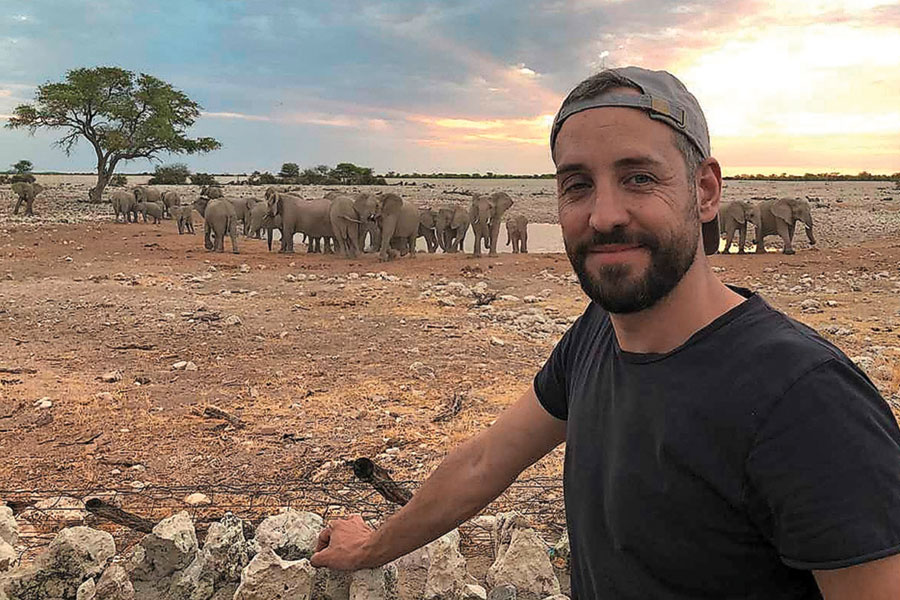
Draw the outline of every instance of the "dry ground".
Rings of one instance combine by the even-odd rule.
[[[488,424],[527,387],[566,324],[587,304],[563,254],[504,256],[475,260],[462,256],[428,255],[381,264],[372,256],[347,261],[333,256],[268,254],[263,241],[243,241],[241,255],[206,253],[201,234],[178,236],[175,225],[113,224],[105,214],[109,207],[89,208],[95,220],[64,224],[52,199],[35,204],[40,220],[9,219],[5,204],[0,213],[0,368],[34,370],[0,375],[0,489],[127,487],[136,482],[187,485],[326,478],[347,475],[341,461],[361,456],[375,457],[402,479],[423,479],[453,446]],[[716,256],[711,259],[724,281],[758,289],[774,305],[818,329],[861,363],[900,415],[900,243],[897,202],[883,200],[884,188],[872,185],[846,204],[825,201],[815,214],[820,223],[820,250],[799,244],[797,255]],[[206,406],[215,406],[247,423],[241,429],[201,414]],[[559,449],[533,468],[533,473],[559,475],[562,453]],[[444,421],[432,422],[456,393],[463,394],[460,413]],[[481,308],[471,289],[518,297],[495,300]],[[117,370],[122,380],[106,384],[97,378]],[[173,370],[177,361],[192,361],[197,371]],[[522,201],[535,215],[547,209]],[[48,409],[34,406],[42,398],[53,403]],[[534,201],[547,202],[544,187]]]

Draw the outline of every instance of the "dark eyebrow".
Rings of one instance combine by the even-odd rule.
[[[585,164],[579,163],[570,163],[568,164],[564,164],[558,167],[556,171],[556,176],[558,176],[577,171],[583,171],[588,170]]]
[[[628,157],[621,158],[615,161],[613,166],[617,169],[633,167],[646,167],[665,170],[666,164],[648,155],[637,155]],[[556,171],[556,176],[578,171],[585,171],[589,170],[585,164],[581,163],[570,163],[559,166]]]
[[[641,155],[637,156],[622,158],[614,162],[614,167],[618,169],[630,167],[649,167],[659,169],[665,169],[666,165],[662,162],[648,155]]]

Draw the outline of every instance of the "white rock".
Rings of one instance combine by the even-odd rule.
[[[224,321],[224,325],[232,326],[241,325],[242,321],[238,315],[229,315]]]
[[[34,402],[34,406],[39,409],[47,409],[52,408],[53,404],[49,397],[44,397],[39,399]]]
[[[198,367],[195,363],[191,361],[187,361],[187,362],[184,368],[185,371],[197,371]]]
[[[874,368],[874,359],[868,356],[864,355],[853,357],[851,359],[859,368],[868,373],[870,369]]]
[[[517,303],[521,301],[520,298],[514,295],[510,295],[506,294],[507,295],[501,295],[497,298],[500,300],[510,302],[515,302]]]
[[[241,264],[238,270],[242,273],[249,273],[251,269],[249,265],[245,264]]]
[[[490,340],[491,345],[500,346],[504,346],[505,342],[501,339],[496,337],[491,337]]]
[[[81,524],[88,516],[83,500],[66,496],[54,496],[39,500],[31,507],[22,513],[23,518],[31,520],[39,520],[44,519],[65,524],[69,526]]]
[[[189,514],[184,510],[160,522],[153,528],[152,533],[145,536],[140,542],[141,552],[136,554],[133,575],[135,581],[150,582],[154,584],[164,578],[171,576],[174,572],[185,568],[194,560],[198,547],[195,530]]]
[[[482,586],[475,584],[466,584],[462,589],[459,598],[462,600],[487,600],[487,592]]]
[[[297,279],[294,275],[290,274],[289,274],[284,277],[286,282],[293,282],[297,281]]]
[[[264,520],[257,528],[255,537],[252,543],[255,551],[260,552],[267,548],[278,551],[278,555],[288,560],[297,560],[310,557],[314,551],[318,535],[325,525],[321,517],[313,513],[288,510]]]
[[[95,590],[95,598],[98,600],[136,600],[134,588],[124,567],[119,564],[112,564],[105,570],[100,578],[97,582]]]
[[[529,598],[543,598],[547,596],[560,593],[560,585],[549,559],[546,546],[533,529],[516,529],[512,531],[511,540],[508,547],[489,569],[487,575],[487,583],[492,587],[507,584],[515,585],[519,597],[525,600]]]
[[[108,372],[101,375],[100,380],[105,383],[115,383],[121,381],[122,377],[122,373],[118,370],[114,370]]]
[[[242,570],[250,561],[250,548],[243,535],[243,525],[240,519],[228,512],[221,521],[211,524],[203,547],[191,564],[175,578],[169,590],[169,595],[174,598],[212,598],[218,593],[227,593],[228,598],[233,596],[234,589],[241,579]]]
[[[94,600],[96,597],[96,585],[92,577],[83,583],[77,590],[76,595],[76,600]]]
[[[197,492],[189,495],[184,498],[184,503],[193,506],[197,506],[208,505],[212,503],[209,497],[202,493]]]
[[[16,563],[18,559],[18,554],[11,545],[4,540],[0,538],[0,575],[11,569]]]
[[[464,585],[477,583],[468,574],[466,561],[459,551],[460,536],[458,530],[455,529],[427,545],[429,564],[424,592],[424,599],[429,600],[440,600],[459,596]]]
[[[530,304],[539,302],[540,299],[536,296],[532,295],[528,295],[523,297],[523,301]]]
[[[177,362],[172,364],[171,367],[174,370],[184,370],[187,364],[188,364],[187,361],[179,361]]]
[[[384,570],[382,568],[358,570],[352,573],[349,594],[349,600],[386,600],[386,594]]]
[[[19,529],[18,524],[14,516],[11,508],[5,505],[0,505],[0,540],[4,541],[11,546],[15,546],[18,542]]]
[[[7,575],[8,579],[5,591],[11,598],[75,598],[79,588],[86,579],[99,575],[115,553],[115,545],[112,537],[109,533],[78,526],[67,528],[60,531],[45,551],[37,557],[32,565],[23,569],[18,569]]]
[[[315,571],[307,559],[296,561],[287,561],[280,558],[269,548],[254,557],[243,570],[240,585],[234,594],[234,600],[262,600],[289,599],[308,600],[311,596]]]

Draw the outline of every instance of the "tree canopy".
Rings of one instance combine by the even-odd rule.
[[[66,134],[55,143],[69,155],[80,138],[86,139],[96,152],[98,181],[90,193],[93,201],[97,201],[119,162],[143,158],[154,159],[162,152],[191,154],[211,151],[222,147],[218,141],[210,137],[189,138],[186,133],[200,115],[200,106],[171,85],[151,75],[139,74],[117,67],[76,68],[68,71],[64,82],[44,84],[38,87],[34,102],[17,106],[6,126],[10,128],[26,128],[33,134],[38,128],[63,129]]]
[[[11,165],[14,172],[18,174],[23,174],[31,172],[33,169],[33,164],[31,161],[23,159]]]

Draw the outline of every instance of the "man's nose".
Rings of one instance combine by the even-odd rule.
[[[631,218],[624,204],[616,193],[607,187],[596,186],[589,221],[590,226],[596,231],[609,231],[617,227],[626,225]]]

